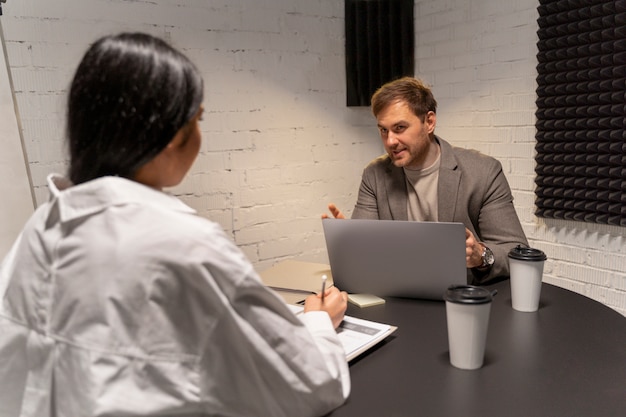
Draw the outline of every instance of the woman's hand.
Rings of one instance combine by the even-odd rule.
[[[313,311],[326,311],[329,315],[333,324],[334,328],[337,328],[343,319],[347,308],[348,295],[345,291],[341,291],[335,287],[330,287],[325,290],[324,294],[324,298],[322,301],[322,294],[311,295],[305,299],[304,312]]]

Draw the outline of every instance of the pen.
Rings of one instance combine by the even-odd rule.
[[[326,275],[322,275],[321,280],[322,278],[321,300],[323,304],[324,301],[325,295],[325,290],[327,277]]]

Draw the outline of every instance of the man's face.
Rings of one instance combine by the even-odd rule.
[[[423,123],[420,118],[413,113],[404,101],[397,101],[384,108],[377,116],[377,124],[384,147],[395,166],[417,169],[425,168],[432,163],[432,146],[436,144],[432,137],[436,122],[436,116],[434,112],[427,112]]]

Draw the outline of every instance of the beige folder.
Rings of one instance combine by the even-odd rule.
[[[322,276],[327,275],[326,288],[333,285],[332,275],[328,264],[316,263],[291,260],[286,260],[280,262],[269,268],[259,273],[264,284],[274,290],[285,299],[286,303],[291,304],[296,304],[304,300],[308,295],[320,292],[322,285]]]

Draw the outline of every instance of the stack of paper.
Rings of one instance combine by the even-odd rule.
[[[337,333],[345,351],[347,360],[350,361],[378,343],[395,331],[398,327],[361,319],[349,316],[345,316],[343,321],[337,329]],[[287,305],[295,314],[301,314],[303,311],[303,306]]]
[[[302,314],[303,306],[298,304],[304,300],[308,295],[321,292],[322,282],[322,276],[327,275],[326,288],[333,285],[332,276],[329,265],[324,264],[287,260],[275,265],[259,274],[264,284],[273,289],[283,298],[291,310],[296,314]],[[337,331],[340,340],[344,347],[348,362],[381,341],[395,331],[398,327],[348,316],[345,316]],[[362,294],[349,294],[349,301],[361,306],[373,305],[384,303],[384,299],[372,295]]]

